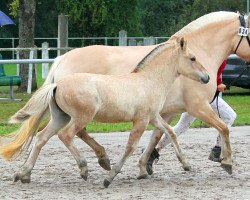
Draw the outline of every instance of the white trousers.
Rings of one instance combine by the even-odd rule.
[[[220,118],[221,117],[223,121],[227,124],[227,125],[229,129],[232,125],[237,116],[235,112],[222,98],[218,96],[218,111],[217,108],[217,99],[216,99],[210,104],[213,109],[217,114],[219,109]],[[186,113],[182,113],[182,114],[179,121],[178,122],[173,128],[177,136],[187,131],[196,118],[185,112]],[[165,134],[161,139],[157,146],[158,151],[159,151],[167,145],[171,143],[171,141],[169,137]],[[216,143],[216,146],[220,146],[220,136],[218,135]]]

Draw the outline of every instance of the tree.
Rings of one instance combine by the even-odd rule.
[[[19,12],[19,47],[22,48],[30,48],[34,47],[34,37],[35,19],[36,1],[34,0],[15,0],[11,3],[13,12],[17,11],[18,8]],[[20,67],[20,75],[22,79],[22,82],[20,88],[19,86],[19,90],[23,91],[27,90],[28,82],[28,64],[21,64]],[[33,66],[32,79],[32,90],[33,90],[37,89],[37,85],[36,78],[35,69]],[[29,57],[29,51],[20,51],[20,59],[28,59]]]

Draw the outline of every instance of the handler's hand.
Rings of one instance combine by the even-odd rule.
[[[226,88],[226,85],[222,83],[223,84],[219,84],[217,87],[217,90],[221,92],[224,92]]]

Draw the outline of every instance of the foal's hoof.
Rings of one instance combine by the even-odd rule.
[[[98,161],[99,165],[104,169],[108,171],[112,170],[111,169],[110,161],[109,158],[103,157],[104,158],[99,158]]]
[[[184,171],[191,171],[191,166],[183,166]]]
[[[13,182],[16,182],[20,180],[22,183],[30,183],[30,179],[31,181],[30,176],[31,175],[27,175],[23,176],[19,173],[15,173],[13,177]]]
[[[87,181],[88,175],[88,170],[84,168],[82,169],[81,170],[80,174],[82,178],[86,181]]]
[[[141,179],[147,179],[148,177],[148,175],[146,174],[142,174],[144,175],[140,175],[136,178],[140,180]]]
[[[110,184],[111,182],[106,179],[105,178],[103,184],[106,189]]]
[[[232,165],[226,164],[221,164],[221,166],[227,173],[231,175],[232,173]]]

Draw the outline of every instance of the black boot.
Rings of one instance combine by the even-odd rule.
[[[213,147],[211,151],[208,159],[215,162],[220,162],[221,160],[220,156],[221,152],[221,147],[217,146],[216,146],[214,147]]]
[[[155,147],[149,158],[147,164],[146,168],[149,175],[152,175],[153,173],[153,164],[155,160],[155,159],[159,160],[159,156],[160,156],[157,150],[156,151]]]

